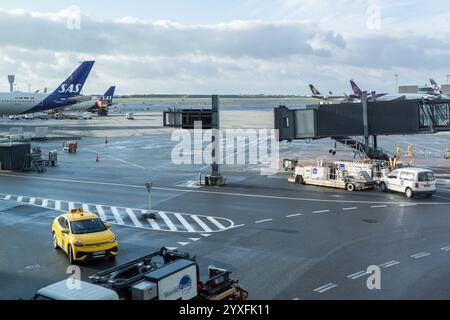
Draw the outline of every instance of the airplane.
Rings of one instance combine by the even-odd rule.
[[[350,80],[351,87],[354,94],[353,96],[357,97],[360,99],[362,98],[363,92],[358,86],[355,82],[354,80]],[[379,98],[387,95],[387,93],[376,93],[375,98]],[[372,93],[366,91],[367,93],[368,98],[372,98]]]
[[[103,108],[112,106],[116,86],[111,86],[105,93],[103,96],[99,97],[91,97],[90,100],[71,105],[65,108],[64,110],[82,110],[90,112],[97,112],[98,108],[103,107]]]
[[[83,88],[85,82],[95,62],[96,61],[84,61],[69,77],[50,94],[32,93],[14,92],[0,93],[0,115],[15,115],[33,113],[54,109],[61,108],[85,101],[90,98],[80,94]]]
[[[334,93],[330,92],[329,91],[329,95],[323,95],[316,89],[314,85],[310,84],[309,85],[310,89],[312,93],[311,97],[315,99],[323,100],[324,101],[343,102],[353,102],[355,97],[346,95],[342,96],[337,96],[332,94]]]
[[[434,91],[435,97],[436,95],[435,99],[450,99],[450,95],[443,92],[441,85],[438,84],[434,79],[430,79],[430,82]]]
[[[374,98],[378,101],[382,101],[405,100],[411,100],[422,99],[431,100],[436,96],[425,94],[418,94],[410,93],[398,94],[380,93],[376,93]],[[355,96],[363,98],[362,97],[363,91],[358,87],[354,80],[350,80],[350,83]],[[364,91],[368,93],[367,94],[368,99],[372,99],[373,101],[372,93],[370,92]]]

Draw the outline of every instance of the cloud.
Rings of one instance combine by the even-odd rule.
[[[85,15],[81,16],[81,30],[67,29],[67,20],[73,17],[73,12],[65,10],[55,13],[45,13],[0,9],[0,69],[5,73],[16,73],[18,83],[31,84],[35,88],[41,86],[54,87],[73,70],[81,59],[93,59],[97,61],[92,74],[86,85],[86,91],[99,93],[112,84],[117,85],[119,93],[291,93],[304,94],[308,82],[315,82],[329,90],[343,90],[347,88],[347,78],[364,78],[372,88],[381,87],[394,72],[401,72],[427,79],[441,68],[450,67],[448,56],[450,44],[446,37],[398,31],[387,34],[380,32],[350,33],[325,28],[319,23],[309,21],[289,20],[264,21],[260,20],[240,20],[211,24],[184,24],[168,21],[146,21],[132,17],[126,17],[110,21],[102,21]],[[284,2],[280,12],[296,11],[296,0]],[[307,0],[310,9],[323,5],[320,1],[315,4]],[[367,75],[372,75],[373,79],[367,79]]]

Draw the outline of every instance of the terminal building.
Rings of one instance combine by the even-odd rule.
[[[434,92],[434,88],[429,85],[405,85],[403,86],[399,86],[399,91],[398,89],[399,94],[433,94]],[[441,86],[442,91],[446,94],[450,94],[450,85],[446,84]]]

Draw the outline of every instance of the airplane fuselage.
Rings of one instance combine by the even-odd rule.
[[[0,115],[11,115],[22,114],[26,113],[36,107],[44,104],[44,100],[50,95],[46,94],[34,93],[29,93],[15,92],[11,93],[7,92],[8,93],[0,93]]]

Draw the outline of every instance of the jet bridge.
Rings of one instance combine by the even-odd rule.
[[[379,159],[388,157],[377,145],[377,135],[409,135],[425,133],[434,133],[442,131],[450,131],[450,100],[405,100],[383,101],[366,101],[361,103],[321,104],[309,106],[304,109],[290,109],[284,106],[280,106],[274,110],[275,122],[275,129],[279,129],[279,141],[290,141],[298,139],[312,139],[331,138],[356,150],[365,153],[367,157]],[[368,142],[370,137],[374,137],[372,143]]]

